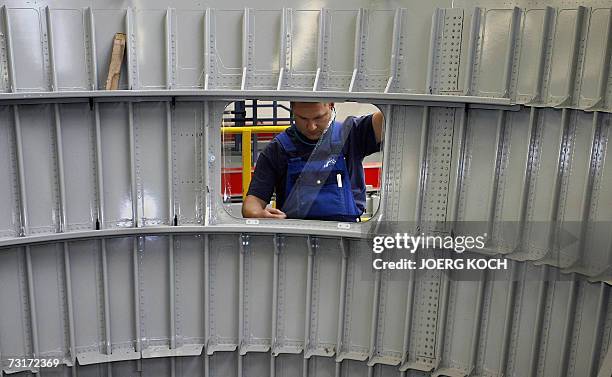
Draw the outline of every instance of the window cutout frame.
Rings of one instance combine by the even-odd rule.
[[[255,101],[284,102],[289,106],[289,102],[297,100],[283,98],[283,101],[272,99],[256,99],[246,98],[224,102],[223,109],[212,118],[218,119],[218,137],[217,141],[221,141],[218,151],[221,157],[217,174],[219,192],[213,200],[220,205],[217,214],[223,213],[222,217],[214,216],[217,220],[229,220],[230,223],[240,223],[248,226],[283,225],[303,227],[322,225],[326,228],[335,228],[339,230],[351,230],[357,228],[350,222],[328,220],[284,219],[254,218],[245,218],[241,216],[242,200],[235,204],[240,217],[227,208],[233,203],[226,203],[227,197],[226,185],[224,184],[223,171],[228,168],[226,163],[227,157],[225,152],[223,135],[224,119],[227,109],[237,102]],[[380,146],[380,150],[372,155],[378,155],[377,168],[377,177],[378,187],[367,190],[366,166],[362,165],[364,169],[364,180],[366,180],[366,207],[361,217],[366,217],[365,221],[359,221],[354,224],[366,224],[380,215],[383,204],[383,198],[381,192],[384,186],[386,168],[384,163],[385,137],[389,126],[388,115],[385,109],[389,107],[366,102],[340,99],[336,101],[325,100],[325,102],[334,102],[337,108],[345,105],[360,106],[372,106],[371,110],[358,115],[346,114],[348,116],[359,116],[372,114],[379,110],[383,115],[383,139]],[[373,201],[372,195],[377,197],[376,206],[368,216],[363,216],[367,213],[368,201]],[[324,98],[316,99],[307,98],[307,100],[299,99],[300,102],[323,102]],[[246,119],[266,119],[260,116],[251,117],[245,116]],[[256,160],[251,157],[252,171],[254,171]],[[289,126],[295,122],[289,112],[290,121]],[[344,115],[343,111],[337,113]],[[227,223],[228,221],[221,221],[221,223]],[[271,200],[274,200],[274,192]],[[367,155],[365,160],[371,155]]]

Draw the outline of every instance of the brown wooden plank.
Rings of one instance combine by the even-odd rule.
[[[113,45],[111,59],[109,64],[108,77],[106,83],[106,90],[117,90],[119,85],[120,73],[124,55],[125,51],[126,41],[126,35],[123,33],[116,33],[113,40]]]

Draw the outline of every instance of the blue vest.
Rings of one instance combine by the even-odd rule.
[[[281,210],[290,218],[328,220],[348,222],[356,222],[362,212],[356,205],[351,188],[351,183],[345,158],[342,152],[343,142],[341,135],[342,124],[334,122],[323,136],[322,142],[318,143],[307,161],[298,156],[296,147],[287,133],[283,132],[276,137],[282,146],[288,158],[287,176],[285,190],[285,201]],[[332,133],[329,141],[328,133]]]

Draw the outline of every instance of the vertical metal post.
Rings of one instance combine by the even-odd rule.
[[[303,366],[303,377],[309,377],[308,368],[308,352],[310,348],[310,329],[312,297],[313,276],[314,260],[318,241],[314,236],[308,235],[307,239],[308,247],[307,281],[306,290],[305,320],[304,339],[304,344],[303,351],[304,355]]]
[[[451,226],[453,230],[456,230],[458,218],[460,195],[463,184],[465,161],[465,154],[467,127],[469,116],[469,110],[467,106],[465,106],[462,111],[460,123],[459,124],[457,150],[459,151],[457,161],[458,161],[455,172],[455,177],[450,190],[451,195],[450,204],[451,202],[449,217],[451,220]]]
[[[574,34],[571,46],[570,63],[570,71],[568,77],[568,82],[566,95],[560,105],[571,105],[573,101],[573,94],[575,86],[576,76],[577,72],[578,58],[580,47],[580,40],[582,33],[586,8],[582,6],[578,6],[574,26]]]
[[[523,245],[523,240],[528,213],[528,203],[530,192],[530,188],[533,164],[533,159],[537,157],[534,154],[534,149],[537,142],[536,138],[538,126],[538,119],[539,115],[538,111],[535,107],[531,107],[530,112],[528,133],[529,135],[529,141],[524,168],[525,173],[524,173],[522,185],[523,186],[520,201],[519,226],[517,240],[516,250],[521,249]]]
[[[510,267],[511,273],[506,299],[506,304],[505,306],[506,310],[504,318],[504,325],[502,339],[502,346],[499,353],[500,358],[497,370],[501,374],[505,373],[507,364],[511,338],[513,318],[514,319],[513,313],[515,308],[516,289],[517,290],[518,271],[519,267],[515,261],[511,261]]]
[[[7,58],[7,62],[9,86],[9,91],[13,93],[17,91],[16,76],[12,38],[12,34],[9,10],[7,6],[3,4],[2,9],[3,18],[5,29],[6,40]]]
[[[493,235],[495,223],[495,217],[497,202],[497,196],[499,184],[501,169],[503,154],[503,150],[505,141],[504,138],[506,122],[506,112],[503,110],[498,110],[496,129],[496,141],[494,153],[495,157],[495,163],[492,174],[492,181],[491,188],[489,192],[488,215],[487,230],[487,238],[489,242],[493,239]]]
[[[467,96],[472,95],[471,91],[473,74],[475,53],[478,42],[480,35],[481,10],[479,7],[475,7],[473,11],[470,27],[469,41],[467,53],[467,60],[465,77],[464,86],[464,95]]]
[[[38,328],[35,289],[34,284],[32,263],[30,245],[25,245],[26,263],[27,286],[28,290],[28,299],[30,310],[30,317],[31,329],[33,358],[37,358],[39,355],[39,347]]]
[[[90,90],[98,90],[97,60],[96,52],[95,29],[95,21],[92,8],[88,7],[86,10],[87,20],[87,25],[89,37],[89,51],[90,55],[89,57],[91,65],[89,75],[90,73]]]
[[[211,21],[214,19],[214,15],[210,14],[214,11],[210,8],[206,8],[205,13],[204,47],[204,90],[209,90],[209,81],[211,73],[211,70],[213,66],[211,61],[214,59],[210,52],[214,44],[214,40],[213,25],[211,25]]]
[[[29,233],[28,208],[27,194],[25,176],[25,170],[23,154],[23,145],[21,129],[21,125],[18,105],[13,105],[14,128],[16,147],[16,163],[18,172],[19,190],[20,214],[20,236],[27,236]]]
[[[436,42],[438,37],[438,20],[442,11],[438,8],[435,8],[432,16],[432,20],[430,32],[430,37],[428,57],[428,64],[426,80],[426,85],[425,92],[428,94],[434,94],[433,81],[434,77],[433,76],[435,61],[435,53],[437,46]]]
[[[435,351],[436,367],[439,365],[442,358],[444,343],[444,335],[446,328],[448,305],[448,301],[450,293],[450,270],[447,275],[446,271],[441,273],[441,289],[439,301],[440,303],[438,312],[437,325],[438,323],[436,334]]]
[[[570,111],[565,107],[562,111],[561,119],[562,127],[559,142],[559,148],[557,160],[557,170],[555,176],[555,183],[553,187],[551,202],[551,208],[549,217],[550,226],[547,243],[547,251],[554,257],[556,249],[556,244],[558,232],[559,218],[559,208],[563,177],[567,169],[566,154],[566,150],[569,150],[568,141],[568,136],[570,120]]]
[[[279,274],[279,259],[284,243],[283,245],[284,238],[275,233],[273,241],[274,244],[273,267],[272,302],[271,344],[270,361],[270,377],[276,377],[275,354],[277,344],[278,328],[277,330],[278,310],[278,296]]]
[[[327,11],[324,7],[320,9],[319,24],[319,30],[317,52],[317,67],[314,81],[312,91],[319,91],[321,86],[321,76],[322,72],[326,74],[327,56],[327,19],[326,15]]]
[[[46,22],[47,34],[47,41],[49,56],[50,79],[51,81],[51,91],[57,91],[58,87],[55,57],[54,49],[53,44],[53,31],[51,13],[49,6],[46,6],[45,9]]]
[[[72,376],[75,377],[77,368],[76,357],[77,353],[76,346],[75,332],[74,315],[72,292],[72,288],[71,271],[70,260],[69,247],[67,242],[63,242],[64,269],[65,281],[67,312],[68,322],[70,358],[72,364],[71,368]]]
[[[98,195],[98,206],[97,210],[98,214],[98,221],[100,229],[104,229],[105,220],[104,211],[105,207],[104,202],[104,187],[103,176],[104,178],[102,147],[102,138],[99,105],[96,101],[94,104],[95,138],[96,158],[96,179]]]
[[[577,295],[579,288],[579,283],[576,278],[576,274],[574,272],[571,276],[570,289],[568,294],[569,298],[565,315],[565,324],[562,337],[562,343],[563,347],[561,355],[561,359],[559,365],[564,377],[568,374],[567,373],[569,362],[569,357],[571,349],[571,340],[574,329],[574,323],[576,312]]]
[[[92,110],[94,111],[95,126],[96,160],[96,182],[98,194],[96,228],[100,229],[104,228],[104,201],[102,159],[101,145],[100,122],[100,118],[98,104],[94,103]],[[86,15],[85,20],[87,28],[87,32],[89,37],[89,57],[90,67],[89,72],[90,90],[94,91],[98,89],[97,58],[96,52],[95,29],[95,21],[92,7],[86,8]]]
[[[240,246],[239,259],[239,286],[238,309],[239,313],[238,328],[238,344],[237,348],[238,360],[238,371],[237,376],[242,377],[243,373],[243,355],[246,354],[244,326],[245,310],[244,304],[245,286],[244,274],[245,272],[245,256],[249,243],[248,235],[244,234],[239,234],[239,248]]]
[[[174,349],[177,347],[176,342],[176,310],[175,293],[176,289],[175,284],[175,270],[174,253],[175,255],[174,246],[174,235],[170,234],[169,237],[169,246],[168,257],[169,271],[168,269],[169,277],[169,291],[170,295],[169,299],[170,305],[170,345],[170,349]]]
[[[406,369],[405,365],[408,359],[408,354],[410,342],[410,336],[412,328],[412,310],[414,302],[415,273],[415,271],[409,271],[409,279],[406,291],[407,297],[406,302],[406,306],[404,326],[404,333],[402,347],[402,353],[401,358],[400,369],[402,377],[406,377]]]
[[[133,266],[134,297],[135,329],[135,337],[136,340],[135,349],[136,352],[142,352],[141,334],[140,311],[140,296],[139,261],[138,251],[139,247],[139,237],[134,237],[132,246]]]
[[[485,296],[485,291],[487,279],[487,270],[484,270],[478,283],[477,294],[477,298],[475,306],[476,310],[476,315],[473,322],[472,336],[472,340],[470,354],[470,366],[473,371],[476,366],[478,354],[478,349],[481,325],[482,325],[483,308]]]
[[[210,254],[209,235],[204,233],[204,288],[203,286],[204,294],[204,312],[203,316],[204,324],[204,363],[204,377],[210,377],[210,369],[209,350],[208,352],[210,338],[209,311],[210,310],[209,297],[210,261]]]
[[[283,8],[282,12],[281,27],[281,31],[279,61],[279,67],[280,67],[276,90],[279,91],[283,88],[285,80],[285,73],[291,69],[290,64],[292,44],[292,10],[287,8]]]
[[[14,126],[16,150],[16,168],[18,172],[20,212],[20,225],[19,236],[25,236],[29,234],[27,199],[23,155],[23,147],[21,129],[21,125],[18,105],[13,105]],[[17,91],[16,78],[16,74],[14,60],[11,25],[8,6],[2,5],[2,11],[6,40],[7,63],[9,86],[9,90],[13,93]]]
[[[170,320],[170,349],[173,350],[177,348],[176,340],[177,336],[176,331],[176,307],[175,294],[176,290],[175,283],[175,265],[174,256],[175,252],[174,247],[174,235],[170,234],[169,239],[168,266],[169,264],[169,290],[170,314],[169,312]],[[171,372],[171,377],[176,377],[176,356],[170,356]]]
[[[112,354],[112,344],[111,329],[110,320],[111,322],[110,313],[110,301],[109,297],[108,276],[107,252],[106,245],[106,241],[103,237],[101,240],[102,269],[103,285],[104,314],[105,332],[105,351],[107,355]]]
[[[174,199],[173,170],[173,143],[172,120],[172,106],[167,100],[165,103],[166,117],[167,165],[167,179],[168,201],[168,223],[174,226],[177,221]],[[175,57],[173,23],[173,12],[171,8],[167,8],[165,19],[165,39],[166,61],[166,89],[170,90],[174,88],[174,67]]]
[[[376,348],[377,344],[376,345],[377,333],[379,308],[381,283],[382,275],[380,270],[376,270],[375,276],[372,306],[371,311],[370,336],[369,348],[368,363],[368,375],[371,376],[375,365],[375,356],[377,352]]]
[[[365,55],[366,43],[366,39],[365,35],[367,32],[368,14],[366,9],[360,8],[358,12],[358,16],[355,30],[354,61],[352,76],[348,90],[350,92],[361,90],[359,77],[362,73],[365,63],[363,59]]]
[[[542,266],[540,275],[541,279],[538,291],[538,296],[536,314],[535,318],[536,322],[535,328],[533,332],[532,347],[530,355],[530,371],[527,377],[537,377],[538,363],[541,347],[540,343],[541,341],[543,324],[545,316],[545,310],[549,284],[548,279],[548,266]]]
[[[421,226],[422,207],[422,203],[424,195],[427,166],[427,155],[428,143],[429,123],[430,111],[429,106],[424,106],[421,127],[420,145],[419,154],[419,163],[417,200],[414,220],[417,233],[418,233]]]
[[[391,90],[396,88],[398,84],[398,76],[400,72],[400,59],[402,55],[402,46],[401,37],[402,39],[403,18],[406,8],[397,8],[394,15],[392,38],[391,54],[389,76],[387,83],[383,92],[388,94]]]
[[[582,204],[581,215],[580,230],[578,244],[578,257],[574,264],[579,265],[581,264],[585,251],[590,220],[589,219],[591,211],[592,200],[594,188],[595,177],[599,168],[597,163],[600,153],[602,153],[600,144],[601,134],[601,126],[599,120],[599,112],[595,111],[593,115],[591,135],[592,144],[589,157],[589,166],[587,180],[583,191],[581,203]]]
[[[599,283],[600,287],[596,310],[595,313],[595,325],[593,331],[593,342],[589,353],[591,356],[587,370],[588,376],[594,376],[596,375],[599,362],[598,359],[600,356],[602,346],[603,332],[601,330],[604,326],[606,308],[609,302],[608,287],[607,283],[603,281]]]
[[[173,74],[174,68],[174,50],[173,46],[174,42],[173,23],[172,21],[173,13],[171,8],[167,8],[165,18],[165,41],[166,63],[166,89],[174,89],[174,84],[173,80],[174,76]]]
[[[347,267],[349,254],[347,242],[348,242],[345,238],[341,237],[339,241],[339,248],[342,256],[341,265],[340,284],[339,301],[338,320],[337,339],[336,354],[335,377],[340,377],[341,371],[343,346],[343,342],[345,321],[344,322],[346,312],[345,305],[346,305],[347,285]]]
[[[242,69],[241,90],[243,91],[247,89],[248,81],[252,67],[251,62],[251,56],[253,45],[254,36],[251,32],[251,13],[252,13],[250,8],[245,8],[243,15],[243,29],[242,58]]]
[[[510,85],[512,70],[514,59],[515,42],[517,37],[518,24],[520,21],[520,8],[514,7],[512,11],[512,15],[511,19],[508,43],[505,54],[505,63],[502,88],[503,92],[502,97],[510,97]]]
[[[603,106],[605,103],[606,89],[609,75],[610,67],[610,62],[612,51],[612,7],[608,11],[608,22],[606,30],[606,44],[602,58],[602,64],[600,70],[598,85],[598,98],[592,107],[595,107],[599,105]]]
[[[66,231],[67,224],[66,203],[66,197],[65,178],[63,154],[62,132],[61,127],[61,121],[59,105],[60,104],[56,103],[53,106],[55,125],[56,147],[56,153],[58,172],[57,170],[59,186],[59,199],[60,217],[57,229],[58,232],[62,232]]]
[[[138,73],[137,60],[136,47],[134,41],[134,15],[132,7],[128,7],[126,11],[125,25],[126,31],[126,49],[127,71],[127,75],[128,87],[130,90],[139,89],[138,78]]]
[[[139,201],[137,189],[136,170],[136,159],[135,142],[134,119],[134,106],[132,102],[128,102],[128,116],[129,138],[130,160],[130,179],[131,189],[132,209],[133,227],[139,227],[138,214],[138,201]]]
[[[542,100],[542,95],[546,58],[549,33],[552,20],[555,10],[549,6],[545,6],[544,17],[541,35],[537,67],[538,69],[535,82],[534,94],[531,102],[537,102],[538,100]]]
[[[168,208],[168,221],[170,225],[178,225],[178,219],[175,206],[174,187],[174,170],[173,131],[172,106],[167,100],[165,103],[166,119],[166,129],[167,171]]]

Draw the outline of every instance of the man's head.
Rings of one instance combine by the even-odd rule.
[[[294,117],[295,124],[300,133],[302,134],[312,141],[318,140],[330,124],[332,117],[334,107],[334,103],[310,102],[291,102],[291,106]]]

